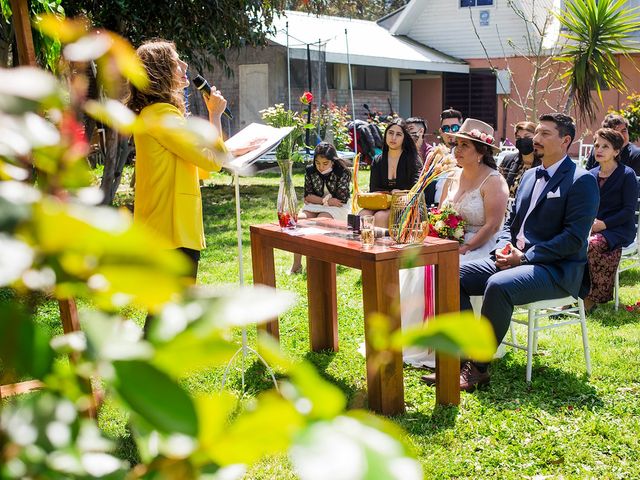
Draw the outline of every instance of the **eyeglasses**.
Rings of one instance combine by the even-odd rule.
[[[460,125],[456,124],[454,125],[445,125],[441,126],[441,130],[445,133],[449,133],[449,132],[453,133],[457,133],[459,131],[460,127]]]

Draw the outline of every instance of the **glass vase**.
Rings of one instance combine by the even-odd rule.
[[[279,224],[282,230],[292,229],[296,229],[298,215],[297,198],[293,182],[292,171],[293,162],[290,160],[278,160],[278,164],[281,172],[277,203],[277,212]]]
[[[428,230],[428,211],[423,193],[420,193],[415,196],[408,191],[397,191],[392,194],[389,221],[389,233],[391,237],[396,243],[403,244],[419,243],[423,242],[426,237]]]

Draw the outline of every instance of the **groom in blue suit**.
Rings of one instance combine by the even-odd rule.
[[[542,160],[542,165],[526,172],[523,177],[509,218],[505,224],[492,257],[468,263],[460,267],[461,310],[471,310],[470,296],[484,296],[481,314],[491,321],[499,345],[509,328],[514,306],[547,299],[588,294],[588,282],[583,283],[587,261],[588,237],[599,206],[599,189],[594,177],[585,170],[576,166],[566,153],[575,136],[575,124],[571,117],[557,112],[540,116],[533,141],[535,152]],[[488,364],[464,361],[461,368],[460,387],[467,391],[489,381]]]

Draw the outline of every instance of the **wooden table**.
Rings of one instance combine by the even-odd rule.
[[[402,257],[410,253],[413,259],[412,266],[436,265],[436,314],[459,311],[459,259],[457,242],[429,237],[424,244],[401,249],[393,247],[394,242],[389,238],[377,239],[374,248],[363,249],[359,237],[351,235],[342,222],[315,219],[300,221],[299,227],[315,227],[330,230],[330,234],[317,234],[296,236],[283,232],[277,224],[252,225],[250,231],[254,283],[276,287],[274,248],[307,256],[307,276],[310,341],[312,351],[338,351],[336,264],[361,270],[364,307],[368,397],[370,409],[388,416],[405,412],[402,353],[392,353],[388,362],[381,365],[370,343],[369,319],[373,313],[379,312],[390,317],[390,332],[401,328],[399,297],[399,269],[403,267]],[[459,405],[459,359],[439,354],[436,358],[436,403]],[[274,319],[263,327],[273,336],[279,338],[278,319]]]

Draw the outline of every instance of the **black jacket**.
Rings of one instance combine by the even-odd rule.
[[[383,154],[376,156],[371,166],[370,183],[370,192],[385,191],[391,191],[392,189],[405,190],[410,190],[415,184],[419,176],[422,165],[419,158],[411,158],[407,153],[403,152],[400,157],[396,171],[395,186],[390,186],[388,176],[388,158]]]

